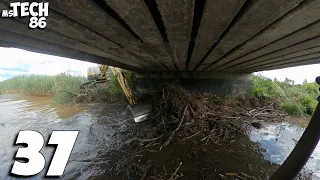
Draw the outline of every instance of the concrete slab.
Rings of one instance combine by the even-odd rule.
[[[174,63],[166,50],[164,45],[163,40],[156,24],[147,6],[143,0],[116,0],[118,1],[110,0],[104,0],[128,25],[139,37],[141,39],[148,49],[148,52],[153,55],[153,57],[160,61],[172,70],[176,68],[174,68]]]
[[[46,28],[42,30],[38,29],[31,30],[27,28],[29,18],[2,19],[0,23],[0,30],[5,34],[0,34],[2,44],[44,52],[69,57],[73,56],[79,59],[91,58],[98,62],[109,62],[123,67],[143,69],[147,71],[178,71],[192,70],[205,58],[202,65],[194,71],[200,71],[209,66],[206,70],[215,71],[257,70],[257,68],[267,68],[288,66],[299,63],[292,61],[311,62],[310,58],[314,58],[320,47],[320,0],[270,0],[266,1],[260,0],[217,0],[213,1],[205,0],[183,0],[179,1],[163,0],[121,0],[117,1],[107,0],[39,0],[41,2],[50,2],[50,10]],[[12,0],[1,0],[0,9],[8,9],[9,2],[15,2]],[[6,33],[11,33],[10,38],[4,37]],[[21,37],[20,42],[14,36]],[[103,61],[98,60],[99,56]],[[186,70],[187,62],[189,66]]]
[[[270,53],[255,59],[239,65],[238,66],[242,68],[245,67],[250,64],[251,65],[255,63],[263,62],[268,60],[271,59],[279,57],[304,50],[320,46],[320,36],[294,45],[293,45],[277,51]],[[244,66],[241,65],[244,64]]]
[[[158,45],[146,45],[146,48],[145,48],[148,53],[152,54],[153,58],[153,59],[157,61],[159,65],[157,66],[162,66],[162,70],[166,71],[170,70],[171,71],[175,71],[177,70],[175,66],[175,61],[174,63],[173,57],[171,57],[165,47],[165,45],[162,46]],[[166,68],[165,69],[163,65],[165,65]]]
[[[306,60],[302,61],[294,62],[286,64],[281,64],[280,66],[280,64],[276,66],[272,66],[272,64],[270,67],[266,67],[262,69],[257,69],[245,71],[242,72],[246,72],[249,73],[256,72],[266,70],[272,70],[285,68],[289,67],[298,66],[314,64],[320,64],[320,58],[316,58],[314,59]]]
[[[188,71],[193,71],[195,68],[205,56],[209,51],[214,44],[220,39],[220,37],[229,25],[243,5],[245,0],[210,0],[205,2],[205,4],[198,32],[196,36],[195,45],[190,61],[188,68]]]
[[[145,44],[141,44],[134,48],[137,48],[137,52],[132,51],[132,48],[129,48],[129,49],[125,47],[124,48],[129,54],[137,58],[138,59],[140,59],[140,61],[149,62],[153,65],[158,69],[162,71],[166,71],[169,70],[162,65],[164,64],[162,60],[158,58],[156,54],[152,54],[150,48]],[[175,70],[172,66],[170,70]]]
[[[238,66],[228,69],[222,71],[226,71],[231,70],[233,71],[236,71],[244,69],[248,69],[261,66],[267,64],[274,63],[272,62],[284,61],[288,59],[290,59],[298,57],[305,56],[311,54],[320,52],[320,46],[318,46],[316,47],[304,50],[289,54],[275,58],[266,60],[262,62],[257,62],[253,64],[245,65],[247,66],[237,67]]]
[[[116,0],[118,1],[110,0],[104,0],[128,25],[139,37],[144,43],[149,44],[156,44],[160,45],[163,44],[163,40],[159,31],[148,8],[143,0]]]
[[[141,64],[136,61],[132,60],[128,63],[129,59],[124,59],[118,56],[105,52],[104,52],[99,49],[95,47],[90,46],[81,42],[67,37],[52,31],[50,31],[46,29],[41,30],[39,29],[30,29],[26,26],[25,22],[20,22],[16,20],[10,19],[2,19],[0,23],[0,29],[16,33],[33,38],[38,39],[49,42],[66,47],[84,52],[94,55],[109,59],[123,63],[127,63],[127,64],[138,68],[142,68]]]
[[[68,48],[58,45],[44,41],[28,37],[18,34],[2,30],[0,30],[0,45],[4,47],[13,47],[27,50],[35,52],[47,54],[64,57],[91,62],[95,63],[108,64],[112,66],[118,67],[123,67],[128,68],[135,71],[143,71],[143,69],[134,68],[134,67],[104,58],[97,56],[92,55],[69,48]]]
[[[49,12],[50,16],[46,18],[47,25],[45,29],[49,28],[61,33],[62,34],[69,37],[73,38],[92,46],[102,48],[100,47],[109,48],[119,48],[121,47],[117,44],[107,39],[93,31],[80,24],[79,24],[64,16],[50,9]],[[0,9],[4,9],[8,8],[8,4],[13,0],[3,0],[0,4]],[[26,24],[25,23],[25,28],[28,28],[29,20],[29,18],[19,18],[19,20],[25,20]],[[4,20],[5,18],[1,19]]]
[[[82,0],[40,0],[43,2],[50,2],[50,8],[70,18],[79,23],[100,34],[112,41],[123,46],[131,46],[136,45],[140,43],[138,39],[137,39],[117,21],[111,16],[101,8],[92,1]]]
[[[117,44],[134,54],[142,60],[145,61],[149,61],[154,58],[144,50],[144,46],[140,40],[138,39],[129,31],[121,24],[109,14],[96,4],[92,1],[82,0],[42,0],[42,2],[49,2],[52,9],[64,15],[78,23],[83,25]]]
[[[242,12],[228,30],[228,32],[220,41],[203,63],[199,66],[199,70],[202,70],[208,66],[212,63],[215,63],[215,66],[220,66],[221,64],[218,60],[224,55],[230,51],[243,43],[265,28],[271,24],[276,20],[284,15],[289,11],[297,6],[303,0],[293,0],[289,1],[285,0],[273,0],[263,1],[257,0],[259,1],[249,1],[243,8]]]
[[[191,35],[193,20],[194,7],[195,3],[193,0],[181,0],[177,1],[167,0],[156,0],[157,7],[162,17],[163,24],[164,24],[167,37],[171,48],[173,53],[173,56],[177,64],[177,66],[180,71],[186,69],[186,63],[188,51],[189,43]]]
[[[319,36],[320,28],[320,22],[316,21],[316,22],[296,32],[277,41],[272,43],[267,46],[236,60],[232,63],[236,63],[236,61],[239,63],[249,61],[269,53],[271,53],[280,49],[282,49],[292,45],[297,44],[306,40],[314,38],[318,36]],[[211,66],[211,67],[207,69],[209,71],[214,69],[214,66]]]
[[[223,65],[217,68],[217,71],[230,67],[238,63],[237,59],[267,45],[296,31],[320,19],[320,0],[309,0],[303,2],[297,7],[291,11],[261,32],[256,35],[248,41],[246,42],[238,48],[227,54],[227,56],[219,60]]]
[[[100,53],[108,53],[116,55],[121,55],[122,60],[132,61],[139,64],[152,63],[153,58],[148,58],[148,60],[142,58],[133,52],[129,51],[127,49],[123,48],[119,45],[90,29],[81,24],[80,24],[73,20],[51,9],[49,12],[50,16],[47,20],[47,25],[46,29],[50,29],[57,32],[61,34],[61,36],[66,36],[78,41],[82,42],[100,49],[102,52]],[[1,2],[2,6],[9,4],[9,0],[3,0],[8,2]],[[50,8],[51,6],[51,0],[50,2]],[[86,49],[90,51],[90,48]]]
[[[315,59],[319,58],[320,56],[320,52],[316,53],[310,54],[304,56],[296,57],[284,60],[280,60],[280,61],[273,62],[259,66],[251,68],[247,68],[243,70],[252,70],[259,69],[272,66],[276,66],[281,65],[288,64],[296,62],[302,62],[306,60]]]
[[[98,48],[101,52],[106,53],[110,53],[117,56],[124,61],[131,62],[138,64],[151,64],[155,63],[154,59],[152,58],[145,59],[135,53],[131,51],[126,48],[124,48],[89,29],[82,25],[75,22],[70,19],[63,16],[53,11],[50,11],[50,18],[48,18],[47,23],[48,24],[46,28],[52,30],[61,34],[61,36],[66,36],[87,44],[94,47]]]

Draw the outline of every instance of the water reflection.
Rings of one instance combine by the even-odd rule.
[[[291,152],[300,138],[303,133],[305,129],[301,124],[294,123],[290,123],[284,122],[286,123],[275,124],[271,124],[265,125],[263,129],[257,130],[253,130],[250,134],[250,139],[255,142],[258,142],[261,146],[261,151],[264,158],[276,164],[281,165]],[[320,166],[319,168],[320,160],[320,146],[319,143],[314,152],[305,167],[308,172],[314,172],[314,179],[320,179]],[[305,121],[302,123],[305,124]]]
[[[24,103],[20,103],[19,111],[21,114],[25,114],[29,112],[34,112],[41,113],[46,115],[53,116],[53,118],[62,119],[60,120],[66,119],[84,110],[84,106],[76,106],[65,104],[57,104],[53,102],[51,98],[47,97],[26,96],[20,95],[16,95],[14,99],[19,102],[20,101],[18,100],[26,102]]]

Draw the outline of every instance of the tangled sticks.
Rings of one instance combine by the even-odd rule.
[[[195,153],[195,158],[197,153],[207,152],[208,154],[215,153],[215,147],[221,147],[221,144],[227,144],[239,140],[241,136],[246,136],[249,131],[248,128],[252,126],[259,128],[261,127],[261,122],[278,122],[284,120],[285,115],[280,113],[277,109],[277,102],[268,100],[259,100],[242,96],[227,98],[220,98],[210,94],[201,94],[187,91],[181,88],[172,85],[168,85],[158,94],[152,97],[153,103],[153,111],[150,116],[151,120],[138,124],[134,123],[126,130],[123,150],[121,158],[116,162],[116,170],[118,174],[122,174],[125,170],[128,178],[134,174],[143,177],[155,175],[152,179],[167,179],[179,175],[174,172],[179,170],[182,160],[187,161],[186,157],[182,157],[183,151],[189,151],[184,154]],[[166,164],[166,167],[178,166],[171,170],[165,168],[159,167],[157,163],[151,163],[159,154],[162,156],[168,156],[166,160],[172,160],[178,164]],[[176,148],[179,152],[172,157],[166,154]],[[240,152],[242,147],[239,142],[239,150],[230,148],[230,152],[234,150]],[[160,157],[161,162],[166,157]],[[131,153],[124,153],[129,151]]]
[[[216,143],[225,140],[233,140],[237,134],[246,134],[248,126],[251,125],[258,128],[261,126],[260,122],[264,122],[277,121],[281,120],[284,115],[275,109],[273,103],[266,102],[257,104],[263,104],[266,106],[257,107],[253,107],[251,101],[257,101],[256,99],[244,98],[222,99],[210,94],[200,94],[192,92],[189,92],[181,88],[170,85],[168,85],[163,90],[161,95],[154,98],[154,109],[151,122],[152,124],[146,128],[135,131],[133,138],[126,141],[126,143],[130,143],[137,142],[145,147],[150,147],[156,145],[160,145],[160,149],[176,141],[181,141],[189,139],[192,139],[207,143],[211,142]]]

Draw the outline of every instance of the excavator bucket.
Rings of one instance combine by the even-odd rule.
[[[142,122],[148,119],[148,117],[152,109],[152,105],[150,104],[135,104],[133,105],[128,105],[126,111],[126,115],[132,118],[133,118],[136,123]]]

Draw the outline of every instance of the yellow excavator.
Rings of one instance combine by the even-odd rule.
[[[107,72],[108,70],[108,66],[106,65],[100,65],[97,67],[89,67],[87,71],[87,79],[90,81],[81,85],[81,89],[85,89],[95,87],[96,85],[97,84],[106,82],[108,80],[108,76],[109,72]]]
[[[107,79],[107,75],[108,67],[107,65],[99,65],[99,67],[89,67],[87,73],[87,77],[89,81],[104,81],[104,83]]]
[[[121,70],[121,69],[105,65],[99,65],[99,67],[88,67],[87,78],[90,81],[82,85],[82,89],[91,88],[97,85],[95,84],[107,82],[109,79],[109,74],[112,73],[117,78],[120,85],[130,104],[127,108],[126,113],[129,116],[133,118],[136,123],[141,122],[147,120],[150,112],[152,109],[152,105],[150,104],[136,104],[132,92],[132,90],[124,74]]]
[[[104,83],[110,80],[110,73],[111,73],[117,78],[120,85],[130,104],[135,104],[134,97],[133,99],[132,91],[129,85],[128,81],[125,77],[123,72],[122,72],[120,68],[113,67],[105,65],[100,65],[97,67],[89,67],[87,73],[87,77],[89,81],[90,82],[85,83],[81,85],[81,89],[86,89],[95,87],[96,85],[100,83]]]

